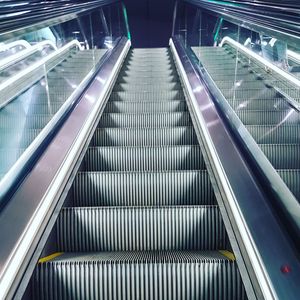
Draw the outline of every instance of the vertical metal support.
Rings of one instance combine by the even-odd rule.
[[[223,22],[223,18],[218,18],[217,22],[215,26],[214,33],[214,46],[217,46],[218,39],[220,30]]]
[[[175,34],[176,20],[177,14],[178,0],[176,0],[173,13],[173,17],[172,32],[172,36],[176,35]]]
[[[106,19],[105,15],[102,8],[100,8],[100,16],[101,20],[104,30],[106,36],[110,36],[110,34]]]

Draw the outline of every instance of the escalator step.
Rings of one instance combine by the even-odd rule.
[[[144,299],[176,299],[189,300],[193,299],[214,300],[242,300],[246,299],[245,291],[236,264],[218,252],[188,252],[160,251],[158,252],[126,252],[80,253],[64,254],[49,262],[39,264],[34,276],[34,289],[36,299],[42,299],[47,295],[52,299],[97,299],[110,300],[121,299],[125,300]]]
[[[209,71],[209,73],[217,85],[217,87],[219,83],[228,81],[232,82],[247,81],[252,81],[258,79],[256,74],[250,73],[251,72],[246,72],[242,71],[244,72],[237,72],[235,75],[235,72],[228,74],[219,73],[217,74],[211,74]]]
[[[99,122],[98,126],[101,127],[163,127],[182,126],[186,126],[191,125],[191,121],[190,116],[188,112],[178,112],[176,113],[159,113],[129,114],[107,113],[103,114]]]
[[[295,111],[291,109],[290,110],[280,111],[272,111],[256,110],[246,111],[240,110],[242,111],[237,111],[237,114],[242,122],[246,125],[268,125],[291,124],[299,124],[300,122],[300,118],[299,114]]]
[[[115,85],[113,90],[116,92],[119,91],[132,92],[130,91],[142,93],[143,92],[169,91],[180,90],[182,85],[178,82],[174,82],[166,83],[158,82],[155,84],[151,84],[144,83],[140,84],[134,83],[136,84],[124,83],[118,83]]]
[[[19,119],[16,115],[12,117],[11,115],[2,115],[0,119],[0,129],[19,128],[33,129],[37,129],[44,128],[47,123],[49,122],[52,117],[53,116],[45,115],[30,115],[26,117],[22,117],[22,115]]]
[[[273,99],[278,97],[278,94],[276,90],[270,88],[260,89],[252,89],[248,88],[250,89],[226,89],[222,89],[222,93],[226,99],[230,99],[228,100],[235,99]]]
[[[300,129],[298,125],[288,124],[290,125],[279,126],[277,124],[273,126],[263,125],[250,125],[246,126],[246,127],[257,143],[266,144],[295,144],[300,142]]]
[[[155,102],[136,102],[112,101],[108,102],[105,108],[105,113],[137,113],[160,112],[179,112],[187,110],[186,101],[177,101],[173,101]]]
[[[259,80],[246,81],[242,80],[238,80],[235,82],[230,81],[226,80],[228,81],[218,82],[218,88],[222,90],[234,89],[238,90],[245,89],[265,89],[266,87],[266,86],[263,81]]]
[[[139,77],[150,77],[157,78],[161,77],[178,76],[175,70],[172,69],[168,70],[147,70],[143,69],[135,70],[125,70],[123,68],[120,72],[120,77],[126,76],[127,77],[134,78],[132,79]]]
[[[157,73],[163,74],[164,72],[168,72],[175,71],[174,67],[170,65],[156,66],[135,65],[130,66],[129,64],[122,69],[123,71],[140,72],[138,71],[146,72],[159,72]]]
[[[260,145],[260,147],[274,167],[276,169],[300,169],[300,145],[298,144],[269,144],[267,145],[263,144],[265,145]]]
[[[277,171],[283,180],[294,195],[298,200],[299,202],[300,196],[300,171],[299,169],[297,170],[277,170]]]
[[[276,99],[276,98],[271,100],[261,99],[252,99],[246,100],[239,99],[241,100],[230,100],[228,101],[231,106],[234,110],[286,110],[291,107],[286,103],[288,102],[281,98]]]
[[[31,114],[29,115],[46,114],[54,114],[59,110],[62,105],[61,103],[52,103],[52,101],[49,105],[45,103],[46,104],[41,104],[42,100],[38,102],[40,103],[38,104],[33,104],[28,107],[20,105],[20,103],[15,103],[13,102],[5,106],[2,110],[7,112],[8,113],[12,113],[20,115],[26,115]]]
[[[159,146],[155,147],[105,147],[89,148],[84,159],[84,166],[86,171],[144,171],[167,170],[192,170],[205,169],[205,163],[199,146],[171,146],[163,147]]]
[[[194,145],[198,144],[197,137],[194,130],[192,126],[186,126],[188,127],[156,128],[98,128],[95,133],[91,142],[91,146],[155,146],[162,145],[160,146],[171,145]],[[1,146],[1,140],[0,143]]]
[[[178,76],[161,76],[155,77],[146,75],[144,76],[125,76],[127,75],[120,77],[117,81],[117,83],[137,84],[148,83],[146,84],[151,84],[156,85],[154,84],[160,83],[164,84],[167,83],[178,82],[179,80]]]
[[[38,129],[32,129],[24,130],[24,128],[21,128],[20,132],[16,132],[16,130],[12,129],[0,129],[0,137],[1,135],[0,143],[0,149],[21,148],[27,148],[29,145],[40,132],[42,130]]]
[[[180,100],[184,100],[184,94],[182,90],[176,90],[174,91],[167,91],[145,92],[141,92],[137,93],[133,92],[112,92],[109,100],[116,101],[163,101]]]
[[[195,207],[161,207],[157,208],[151,207],[108,207],[101,208],[97,207],[85,208],[64,208],[61,212],[57,224],[58,252],[122,251],[146,251],[169,250],[209,250],[226,249],[228,245],[225,228],[217,206],[197,206]]]
[[[76,175],[73,185],[73,206],[118,206],[122,205],[126,206],[177,205],[215,204],[215,198],[209,176],[207,171],[202,170],[198,171],[182,171],[154,172],[81,172]]]
[[[1,149],[0,147],[0,173],[6,173],[9,169],[16,161],[22,154],[25,150],[24,148],[22,149]]]

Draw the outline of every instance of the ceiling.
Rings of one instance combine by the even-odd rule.
[[[175,0],[124,0],[127,10],[132,40],[133,47],[141,48],[150,47],[163,47],[167,46],[171,35],[173,11],[175,3]]]

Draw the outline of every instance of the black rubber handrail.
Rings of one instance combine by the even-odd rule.
[[[253,30],[259,32],[261,32],[285,41],[291,45],[296,47],[300,45],[300,3],[298,0],[282,1],[277,0],[268,1],[264,0],[258,1],[243,1],[239,0],[231,1],[194,0],[184,0],[184,1],[207,10],[218,14],[218,15],[231,22]]]
[[[99,0],[79,1],[65,0],[37,1],[35,0],[26,2],[18,1],[4,1],[0,3],[0,8],[1,12],[0,19],[0,41],[13,37],[13,32],[20,32],[22,35],[25,30],[32,28],[34,30],[47,26],[48,23],[51,24],[55,23],[55,20],[63,20],[69,17],[73,18],[82,13],[102,6],[120,2],[119,0]]]

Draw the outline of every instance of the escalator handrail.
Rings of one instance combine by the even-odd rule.
[[[16,14],[16,5],[12,2],[21,2],[19,1],[10,1],[3,10],[3,12],[0,16],[1,21],[0,24],[0,41],[4,41],[24,34],[24,33],[36,30],[66,21],[77,17],[81,14],[96,8],[114,3],[120,2],[120,0],[99,0],[77,1],[65,0],[39,1],[33,0],[35,1],[29,1],[22,3],[17,3],[18,14]]]
[[[124,37],[118,41],[115,47],[108,50],[94,72],[88,86],[74,102],[69,110],[60,121],[54,133],[39,156],[38,160],[32,163],[31,171],[20,185],[2,211],[0,219],[0,237],[2,245],[0,249],[0,300],[12,297],[17,284],[21,280],[24,269],[29,262],[37,244],[48,222],[55,210],[58,201],[78,159],[90,137],[92,131],[97,124],[98,117],[110,91],[130,47],[130,41]],[[17,216],[17,220],[12,219]]]
[[[15,41],[5,44],[6,43],[0,44],[0,52],[7,51],[12,48],[19,46],[20,46],[26,49],[26,48],[30,48],[31,47],[30,43],[25,40],[19,40]]]
[[[203,142],[210,158],[209,162],[217,179],[220,183],[221,193],[225,197],[220,206],[225,208],[226,214],[231,224],[235,224],[233,232],[237,241],[241,258],[237,257],[237,262],[242,265],[246,264],[247,268],[251,267],[250,277],[254,282],[253,287],[258,294],[254,293],[258,299],[275,299],[285,296],[290,299],[298,299],[299,261],[297,252],[290,238],[278,217],[271,208],[269,199],[263,191],[261,186],[255,177],[239,146],[226,126],[228,115],[221,115],[216,101],[200,71],[201,67],[193,57],[188,54],[183,44],[177,37],[173,37],[170,44],[172,48],[176,50],[175,60],[181,64],[180,71],[195,113],[195,119],[201,129]],[[289,273],[287,278],[280,269],[285,264],[294,269],[294,274]],[[225,210],[221,209],[222,216]]]
[[[1,72],[12,65],[39,51],[41,51],[45,46],[49,46],[55,50],[56,52],[58,49],[54,42],[50,41],[51,40],[47,40],[38,43],[34,45],[31,45],[23,50],[4,59],[0,60],[0,72]]]
[[[285,80],[289,81],[290,83],[294,85],[298,88],[300,88],[300,80],[288,73],[278,67],[261,56],[242,45],[238,42],[231,38],[226,36],[222,40],[219,46],[222,47],[226,44],[228,44],[239,50],[241,52],[252,58],[257,61],[263,65],[267,67],[275,73],[279,75]]]
[[[80,48],[78,49],[82,50],[82,47],[78,40],[72,40],[72,41],[68,43],[56,51],[50,54],[43,58],[39,61],[27,67],[26,69],[22,70],[6,80],[1,83],[0,84],[0,93],[4,90],[11,86],[23,77],[31,73],[36,71],[45,65],[61,55],[65,52],[75,47]],[[7,105],[13,98],[9,98],[0,104],[0,109]],[[14,97],[16,96],[18,95],[14,95]]]
[[[212,13],[222,17],[226,20],[234,24],[247,28],[256,32],[260,32],[277,38],[280,40],[284,40],[298,48],[300,39],[299,30],[299,9],[300,11],[299,1],[295,0],[285,1],[271,1],[267,0],[255,1],[233,0],[227,1],[199,0],[183,0],[186,2],[205,9]]]

